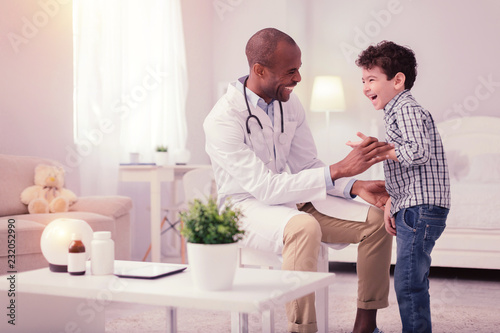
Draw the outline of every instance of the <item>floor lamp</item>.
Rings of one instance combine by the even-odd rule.
[[[310,110],[316,112],[325,112],[326,116],[326,130],[327,132],[326,137],[328,142],[329,135],[330,117],[330,112],[341,112],[345,111],[345,101],[343,88],[341,78],[337,76],[317,76],[314,81],[311,99]],[[327,147],[330,147],[329,143],[327,143]]]
[[[345,101],[343,87],[341,79],[339,76],[317,76],[314,81],[310,106],[310,110],[316,112],[325,112],[326,118],[327,132],[328,132],[330,120],[329,115],[330,112],[345,112]]]

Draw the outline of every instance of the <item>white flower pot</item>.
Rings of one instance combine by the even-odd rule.
[[[209,291],[222,290],[228,290],[232,288],[237,263],[238,243],[220,244],[197,244],[187,242],[187,248],[188,260],[194,285],[199,290]]]
[[[155,161],[156,165],[161,166],[165,166],[169,164],[169,153],[167,152],[155,152]]]
[[[140,160],[140,154],[136,152],[131,152],[129,153],[130,159],[130,163],[133,164],[139,164]]]
[[[183,150],[179,150],[173,153],[173,161],[170,162],[173,164],[182,164],[180,165],[186,164],[189,162],[190,158],[190,154],[189,150],[185,149]]]

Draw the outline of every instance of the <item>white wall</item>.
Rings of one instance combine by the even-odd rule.
[[[186,114],[188,126],[188,133],[187,148],[191,153],[191,162],[201,164],[210,162],[204,150],[204,138],[202,124],[204,118],[212,106],[213,102],[212,95],[212,91],[210,82],[214,71],[212,64],[214,62],[212,53],[214,36],[213,33],[213,20],[212,5],[210,1],[190,0],[182,0],[182,4],[183,21],[186,51],[189,86],[186,107]]]
[[[189,82],[187,107],[188,133],[187,148],[192,152],[192,163],[209,163],[204,150],[203,120],[214,104],[221,89],[220,85],[247,73],[248,68],[244,54],[244,47],[249,37],[259,29],[272,26],[289,33],[302,49],[302,81],[295,90],[307,111],[314,75],[330,74],[343,76],[348,111],[331,115],[330,133],[326,133],[325,116],[320,113],[308,113],[308,120],[315,135],[321,157],[328,163],[343,157],[349,149],[343,145],[359,130],[369,133],[371,119],[381,128],[382,112],[375,111],[361,92],[360,70],[353,63],[358,52],[369,44],[387,39],[410,46],[416,53],[419,71],[413,93],[419,102],[432,112],[437,121],[468,115],[497,115],[500,102],[500,67],[496,58],[500,52],[497,34],[500,27],[496,20],[500,9],[500,2],[493,0],[480,0],[472,2],[459,2],[452,0],[381,0],[359,1],[323,0],[308,1],[300,0],[182,0]],[[46,156],[65,162],[68,157],[68,149],[74,149],[72,137],[72,42],[71,3],[66,0],[25,0],[0,2],[0,103],[0,153]],[[120,193],[134,195],[134,257],[140,258],[149,245],[148,212],[149,197],[147,187],[128,184],[120,187]],[[38,31],[29,35],[16,53],[7,37],[10,32],[23,36],[23,26],[34,18],[43,19],[43,3],[60,5],[48,7],[47,21],[40,21]],[[67,176],[67,186],[78,193],[79,183],[76,170]],[[346,57],[341,46],[353,49],[351,56]]]
[[[320,155],[326,162],[333,162],[343,157],[350,149],[343,144],[350,139],[355,139],[355,133],[360,130],[372,135],[372,121],[376,122],[376,130],[383,132],[382,111],[375,111],[361,92],[361,72],[354,63],[358,53],[369,45],[385,39],[411,47],[415,52],[419,66],[417,80],[412,92],[421,104],[432,112],[436,121],[468,115],[495,115],[500,101],[500,67],[496,58],[500,52],[500,46],[496,41],[500,26],[497,22],[497,16],[500,11],[500,2],[492,0],[468,2],[422,0],[418,1],[402,0],[347,1],[317,0],[308,2],[301,0],[275,1],[255,0],[251,1],[239,1],[232,11],[226,12],[223,20],[214,20],[214,66],[213,80],[214,90],[218,83],[234,79],[247,69],[244,57],[244,46],[250,35],[265,26],[273,26],[290,34],[302,48],[302,82],[295,90],[308,111],[313,78],[317,75],[340,75],[343,79],[347,105],[346,113],[332,113],[330,117],[330,133],[326,133],[325,115],[320,113],[308,113],[308,119],[314,132]]]
[[[25,0],[21,1],[1,1],[0,9],[0,153],[19,155],[32,155],[52,158],[65,163],[69,150],[74,149],[72,133],[73,107],[72,92],[73,86],[72,63],[72,6],[70,1],[64,0],[39,2],[34,0]],[[66,178],[66,185],[78,192],[79,188],[78,169],[74,167]]]
[[[345,85],[348,111],[339,119],[348,125],[344,128],[352,133],[344,131],[335,139],[342,143],[358,129],[369,128],[368,119],[375,118],[381,125],[382,111],[374,111],[368,100],[361,94],[361,85],[360,70],[353,64],[357,54],[346,57],[346,52],[342,52],[342,48],[364,49],[370,43],[378,42],[385,39],[411,47],[416,53],[418,65],[418,75],[412,93],[420,103],[432,113],[436,121],[467,115],[497,115],[500,98],[500,67],[496,58],[500,52],[500,47],[496,40],[500,26],[497,22],[497,15],[500,11],[500,3],[496,1],[457,2],[452,0],[433,1],[429,0],[414,1],[404,0],[379,1],[362,2],[315,1],[311,22],[312,26],[313,58],[305,60],[314,63],[311,75],[324,73],[341,75]],[[482,82],[492,79],[497,84],[485,86]],[[479,89],[480,94],[476,97],[478,84],[484,87]]]

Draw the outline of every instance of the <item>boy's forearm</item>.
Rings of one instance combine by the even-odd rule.
[[[398,160],[396,155],[395,148],[391,149],[388,153],[389,159],[393,160],[397,162],[399,162],[399,160]]]

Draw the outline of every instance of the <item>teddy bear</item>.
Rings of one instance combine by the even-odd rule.
[[[64,182],[64,170],[62,167],[52,165],[40,164],[35,167],[34,184],[36,185],[30,186],[23,190],[20,197],[22,202],[28,206],[29,214],[65,212],[69,210],[70,205],[77,201],[77,196],[70,190],[63,188]]]

